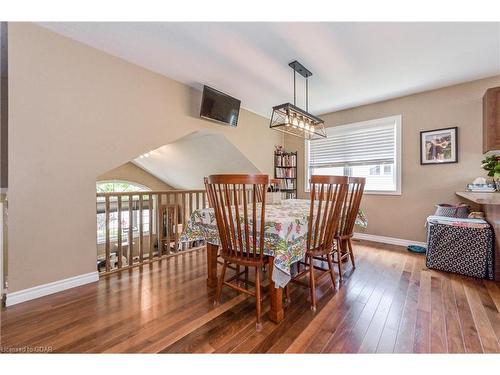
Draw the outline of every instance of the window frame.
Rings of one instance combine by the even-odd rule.
[[[339,125],[337,126],[344,126],[367,127],[377,125],[381,122],[385,122],[394,121],[396,134],[395,135],[395,162],[394,164],[396,171],[394,178],[396,186],[395,190],[386,191],[374,190],[365,190],[364,193],[370,195],[384,195],[395,196],[402,195],[402,115],[391,116],[364,121]],[[309,140],[305,139],[304,144],[305,171],[304,172],[304,192],[310,192],[309,182],[310,178],[309,158],[310,148]],[[327,134],[334,127],[326,127]]]
[[[144,189],[140,191],[152,191],[152,189],[145,185],[135,182],[127,180],[115,179],[112,179],[108,180],[102,180],[96,181],[96,192],[97,190],[97,185],[100,184],[126,184],[133,185],[142,189]],[[112,191],[114,192],[109,192],[112,193],[121,193],[118,191]],[[132,193],[136,191],[131,191],[129,192],[125,192],[128,193]]]

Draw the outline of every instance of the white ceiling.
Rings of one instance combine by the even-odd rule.
[[[176,141],[149,152],[148,157],[134,159],[133,163],[155,176],[174,188],[179,189],[198,189],[203,188],[203,177],[213,174],[222,173],[259,173],[258,169],[222,134],[205,131],[197,131]]]
[[[500,23],[219,23],[101,23],[41,23],[44,27],[194,87],[201,88],[202,84],[207,84],[242,100],[243,107],[269,118],[272,106],[293,100],[292,71],[287,64],[296,59],[313,72],[310,82],[310,111],[319,114],[490,76],[500,74]],[[302,105],[303,91],[299,90],[298,104]]]

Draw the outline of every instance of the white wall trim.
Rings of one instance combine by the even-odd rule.
[[[95,282],[99,280],[99,276],[97,271],[69,278],[41,285],[11,293],[7,293],[6,306],[10,306],[27,301],[62,291],[89,283]]]
[[[383,236],[360,233],[355,232],[353,238],[357,239],[370,241],[383,243],[402,246],[415,245],[427,247],[425,242],[414,241],[403,239]]]

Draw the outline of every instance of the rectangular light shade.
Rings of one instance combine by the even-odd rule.
[[[270,123],[270,128],[292,135],[309,140],[327,137],[323,120],[313,115],[290,103],[286,103],[274,107]]]

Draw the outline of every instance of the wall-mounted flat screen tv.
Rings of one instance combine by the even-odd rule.
[[[241,101],[219,91],[208,86],[204,86],[201,105],[200,117],[229,125],[235,127],[237,126]]]

